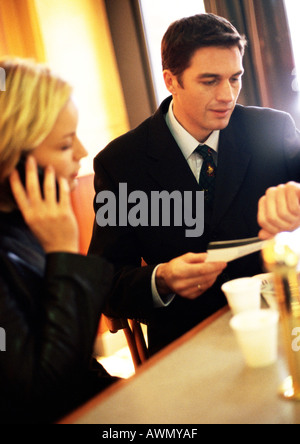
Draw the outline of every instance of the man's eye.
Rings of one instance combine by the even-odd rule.
[[[240,77],[236,78],[232,78],[231,81],[232,83],[236,83],[240,81]]]
[[[216,80],[209,80],[211,81],[206,81],[202,82],[204,85],[209,86],[214,86],[212,85],[216,84]]]

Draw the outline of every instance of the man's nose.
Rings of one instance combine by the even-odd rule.
[[[217,101],[229,103],[234,101],[235,96],[232,85],[231,84],[229,81],[223,81],[219,86],[217,93]]]

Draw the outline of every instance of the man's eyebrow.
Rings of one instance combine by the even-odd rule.
[[[209,73],[202,73],[204,74],[200,74],[198,75],[198,79],[214,78],[220,78],[221,76],[217,74]]]
[[[201,74],[197,77],[201,78],[214,77],[220,77],[220,75],[212,73],[204,73],[202,74]]]
[[[211,73],[207,72],[209,73],[203,73],[198,76],[199,79],[212,78],[219,78],[223,77],[219,74]],[[236,73],[232,75],[232,77],[239,76],[240,76],[244,74],[244,70],[241,70]]]
[[[242,76],[244,74],[244,70],[243,69],[239,71],[233,75],[233,77],[238,76]]]

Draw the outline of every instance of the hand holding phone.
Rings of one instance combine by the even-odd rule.
[[[69,186],[65,178],[60,178],[56,181],[54,169],[50,166],[46,168],[43,174],[43,182],[41,187],[38,166],[33,156],[28,156],[26,160],[25,171],[25,178],[21,178],[19,171],[14,170],[10,177],[10,183],[13,195],[22,214],[24,219],[47,253],[54,252],[64,252],[79,253],[79,234],[78,225],[72,207]],[[57,195],[57,184],[58,182],[59,195]]]
[[[24,187],[26,188],[26,166],[27,160],[29,156],[22,155],[22,156],[18,163],[16,168],[19,174],[20,179]],[[45,172],[44,168],[43,168],[38,165],[37,166],[37,173],[40,186],[41,193],[44,198],[44,193],[43,186],[44,182]],[[59,194],[59,190],[58,183],[56,180],[56,184],[57,198],[58,199]]]

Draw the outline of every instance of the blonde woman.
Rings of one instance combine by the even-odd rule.
[[[0,326],[5,335],[5,350],[0,351],[0,423],[52,423],[114,381],[101,366],[91,359],[94,340],[103,304],[110,285],[111,266],[99,258],[80,256],[78,248],[78,228],[70,201],[70,190],[75,186],[81,158],[87,154],[76,135],[77,111],[72,98],[72,89],[68,84],[44,66],[20,59],[0,59],[0,66],[6,72],[6,89],[0,92]]]

